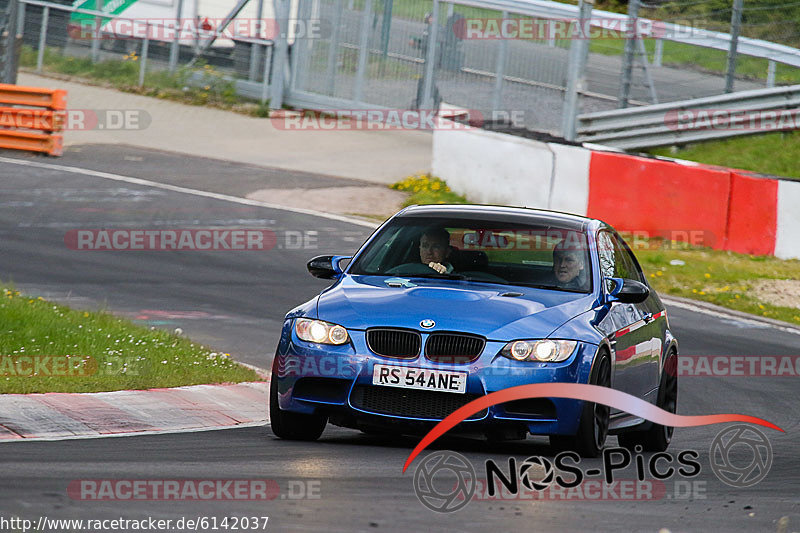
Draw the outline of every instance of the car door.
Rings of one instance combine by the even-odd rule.
[[[635,319],[629,329],[617,333],[617,338],[628,337],[624,344],[628,346],[626,356],[622,362],[626,375],[625,379],[630,381],[632,393],[641,398],[645,398],[656,389],[658,383],[659,365],[663,333],[657,320],[660,305],[655,294],[651,294],[645,301],[637,304],[624,304],[630,307],[630,316]],[[615,250],[615,276],[646,283],[644,276],[638,263],[626,242],[617,234],[612,234]]]
[[[608,312],[596,327],[610,340],[612,352],[612,384],[615,389],[634,395],[639,396],[642,391],[639,385],[632,364],[636,348],[636,331],[632,330],[641,317],[635,305],[618,302],[613,302]],[[614,236],[610,231],[602,230],[598,233],[597,241],[601,275],[605,278],[618,277],[624,277],[627,273],[615,242]],[[602,289],[607,294],[614,290],[613,283],[609,281]]]

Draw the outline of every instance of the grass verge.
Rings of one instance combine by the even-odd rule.
[[[736,168],[798,179],[800,179],[800,167],[796,164],[800,157],[800,132],[794,132],[766,134],[693,144],[681,149],[663,148],[648,150],[652,154],[678,158],[702,163]]]
[[[739,311],[800,325],[800,308],[773,305],[757,285],[764,280],[800,280],[800,260],[784,260],[767,256],[756,256],[685,246],[673,242],[661,248],[634,250],[652,286],[662,295],[673,295],[707,302]]]
[[[640,241],[630,241],[637,257],[652,286],[662,295],[671,295],[708,302],[731,309],[800,325],[800,308],[773,305],[757,285],[763,282],[773,280],[800,280],[800,260],[782,260],[774,257],[749,255],[690,246],[684,243],[644,239]],[[428,175],[408,177],[392,185],[393,189],[407,191],[412,193],[404,205],[454,203],[464,204],[471,203],[465,197],[452,192],[444,180]]]
[[[0,296],[0,393],[73,392],[89,392],[170,387],[212,383],[255,381],[259,379],[255,373],[231,360],[227,354],[217,352],[162,330],[146,328],[103,312],[89,312],[79,311],[38,298],[27,297],[12,288],[2,288]]]
[[[176,73],[160,70],[151,70],[146,73],[143,87],[138,87],[139,69],[139,57],[134,53],[123,56],[123,60],[105,60],[94,63],[87,57],[68,56],[53,48],[46,48],[43,58],[43,73],[72,76],[99,86],[109,87],[126,92],[175,101],[187,104],[219,108],[258,117],[267,117],[269,113],[269,102],[261,104],[240,97],[236,94],[234,84],[211,66],[198,61],[196,68],[189,69],[184,67],[178,69]],[[20,66],[30,69],[36,67],[36,51],[27,45],[22,47],[20,58]],[[200,84],[191,84],[188,79],[198,73],[200,78]]]

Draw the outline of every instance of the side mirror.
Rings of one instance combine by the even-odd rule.
[[[649,296],[649,288],[644,284],[636,280],[619,278],[604,278],[604,280],[611,280],[615,285],[612,291],[607,295],[606,302],[609,303],[616,301],[623,303],[640,303],[645,301]]]
[[[345,256],[323,255],[312,258],[307,264],[308,271],[315,277],[323,279],[334,279],[340,276],[343,272],[338,263],[343,260],[349,259],[353,256]]]

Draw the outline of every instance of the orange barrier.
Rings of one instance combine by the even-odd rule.
[[[11,130],[0,129],[0,147],[2,148],[42,152],[52,155],[61,155],[63,151],[62,136]]]
[[[63,117],[66,106],[66,90],[28,87],[0,83],[0,104],[25,107],[8,107],[0,106],[0,148],[34,151],[60,157],[63,151],[63,140],[60,134],[35,133],[27,130],[37,130],[51,132],[59,132],[63,130]]]
[[[7,128],[12,128],[31,129],[45,131],[63,131],[65,116],[65,111],[55,111],[44,109],[14,108],[12,107],[0,107],[0,127]]]
[[[0,84],[0,102],[7,104],[18,105],[22,105],[34,107],[43,107],[54,110],[66,110],[66,90],[27,87],[8,84]]]

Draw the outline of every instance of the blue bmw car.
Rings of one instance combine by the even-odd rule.
[[[318,256],[306,265],[311,274],[334,282],[318,296],[287,313],[271,371],[270,404],[271,429],[280,439],[317,440],[328,423],[370,432],[423,433],[458,408],[483,395],[517,385],[554,382],[595,384],[623,391],[675,413],[678,384],[674,368],[678,348],[661,301],[648,282],[629,246],[613,228],[599,220],[549,211],[493,206],[436,205],[407,207],[388,220],[351,256]],[[560,398],[529,398],[496,405],[468,417],[456,430],[497,439],[524,439],[528,434],[548,435],[555,448],[575,450],[587,457],[598,456],[609,434],[617,434],[620,445],[661,452],[668,447],[673,430],[599,404]]]

